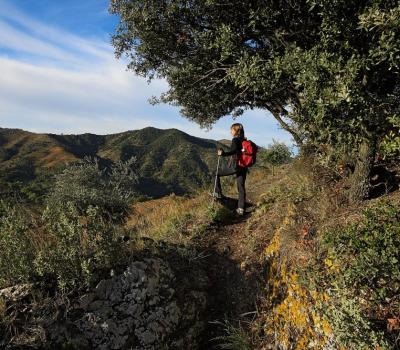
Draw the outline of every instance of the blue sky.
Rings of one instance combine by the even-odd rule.
[[[150,84],[126,70],[126,63],[115,59],[113,49],[110,43],[110,37],[119,18],[108,14],[108,0],[0,0],[0,127],[19,128],[35,132],[44,132],[74,134],[87,132],[99,134],[107,134],[151,126],[162,128],[177,128],[195,136],[215,139],[230,138],[229,127],[233,121],[229,116],[221,119],[208,131],[180,116],[179,108],[167,105],[150,105],[147,100],[167,90],[168,86],[164,80],[154,81]],[[274,139],[291,145],[291,138],[288,133],[280,129],[276,121],[266,111],[256,110],[247,112],[236,120],[244,125],[247,136],[260,145],[267,146]]]

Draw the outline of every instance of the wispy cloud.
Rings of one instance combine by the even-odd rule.
[[[106,39],[97,37],[90,38],[81,36],[48,24],[36,19],[17,8],[6,0],[2,0],[0,16],[0,127],[16,127],[38,132],[71,133],[89,132],[103,134],[141,128],[150,125],[161,128],[175,127],[196,136],[219,139],[229,137],[229,126],[232,120],[228,118],[219,121],[210,132],[206,132],[193,123],[180,117],[178,108],[164,105],[153,107],[146,102],[151,96],[158,95],[168,88],[166,81],[158,80],[149,85],[146,81],[126,71],[126,63],[115,59],[112,47]],[[241,120],[246,121],[248,136],[263,145],[270,143],[273,138],[290,143],[290,136],[278,129],[276,122],[261,111],[250,111]]]
[[[0,14],[0,45],[12,50],[20,52],[27,52],[36,55],[45,57],[49,60],[53,59],[67,61],[76,60],[77,56],[87,55],[102,60],[107,61],[113,58],[112,49],[108,43],[96,38],[87,39],[46,24],[32,18],[5,1],[2,5],[2,11]],[[83,63],[81,58],[80,62]]]

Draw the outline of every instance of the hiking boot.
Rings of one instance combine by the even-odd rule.
[[[243,216],[244,214],[244,209],[242,208],[238,208],[237,207],[236,212],[239,216]]]

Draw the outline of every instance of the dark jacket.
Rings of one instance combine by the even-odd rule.
[[[235,136],[232,140],[230,148],[230,150],[226,152],[224,151],[223,150],[222,156],[232,156],[232,158],[229,163],[231,165],[232,165],[232,161],[234,161],[233,165],[236,166],[237,166],[237,160],[242,150],[242,144],[243,138],[238,137],[240,136]]]

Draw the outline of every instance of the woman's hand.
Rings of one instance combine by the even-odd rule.
[[[218,149],[217,154],[219,155],[217,156],[222,156],[224,151],[222,150],[224,149]]]

